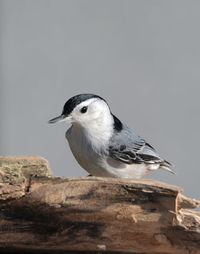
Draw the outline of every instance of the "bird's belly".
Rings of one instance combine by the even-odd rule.
[[[133,163],[135,164],[126,164],[116,160],[110,157],[106,157],[108,158],[104,161],[104,167],[107,168],[107,169],[112,176],[112,177],[123,178],[136,178],[134,179],[140,178],[147,173],[148,173],[147,167],[148,166],[143,163],[139,164]]]
[[[79,150],[75,148],[75,150],[73,146],[70,146],[72,152],[75,158],[81,167],[83,168],[89,173],[94,176],[107,177],[112,177],[112,176],[107,169],[108,168],[103,167],[103,161],[105,160],[104,157],[97,154],[87,148]]]

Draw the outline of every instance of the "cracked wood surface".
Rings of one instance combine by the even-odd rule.
[[[152,180],[139,180],[88,177],[78,178],[67,178],[53,177],[47,161],[37,155],[36,156],[0,157],[0,253],[10,251],[15,253],[25,251],[48,251],[48,253],[56,253],[60,251],[89,251],[143,253],[168,253],[179,254],[200,253],[200,212],[191,209],[198,207],[200,201],[183,196],[181,188]]]

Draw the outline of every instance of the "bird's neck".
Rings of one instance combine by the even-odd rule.
[[[109,115],[103,116],[93,121],[91,121],[80,126],[75,124],[73,126],[76,132],[79,132],[84,140],[84,142],[88,142],[94,149],[99,150],[106,148],[113,133],[114,120],[112,115],[111,114]]]

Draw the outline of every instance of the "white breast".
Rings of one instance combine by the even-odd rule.
[[[102,166],[106,156],[105,151],[105,149],[98,149],[95,145],[90,142],[86,134],[83,130],[76,128],[73,125],[66,133],[66,138],[68,141],[71,150],[73,154],[77,161],[80,165],[82,167],[88,172],[93,175],[98,176],[106,176],[106,172],[104,172],[105,170]]]

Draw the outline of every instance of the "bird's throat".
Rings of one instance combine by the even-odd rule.
[[[78,126],[74,125],[74,131],[78,134],[76,135],[80,135],[80,140],[81,138],[82,142],[87,143],[93,147],[93,149],[97,150],[101,150],[103,148],[107,147],[108,144],[111,137],[113,133],[113,122],[112,118],[108,118],[110,119],[98,119],[95,121],[90,121],[87,125],[87,123],[83,126]]]

